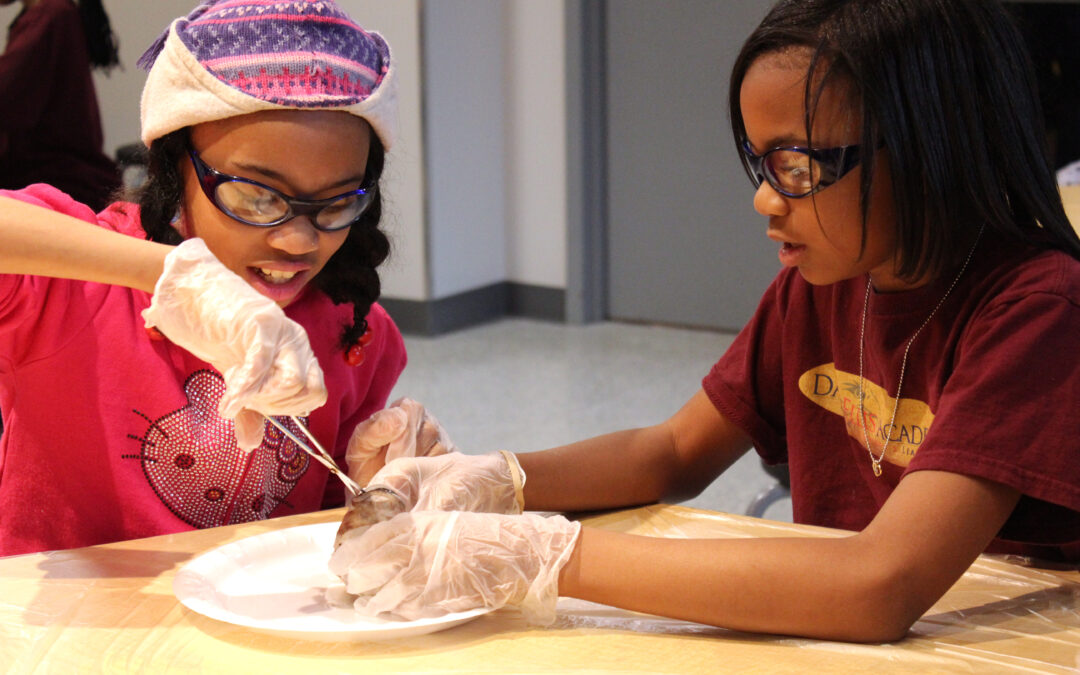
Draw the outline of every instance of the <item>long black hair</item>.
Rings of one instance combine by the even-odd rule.
[[[109,19],[100,0],[78,0],[77,3],[86,39],[87,48],[92,68],[100,69],[107,73],[114,67],[119,66],[118,42],[112,30]]]
[[[382,210],[381,190],[378,186],[385,162],[384,147],[376,135],[372,133],[365,174],[376,186],[371,204],[350,228],[344,243],[314,279],[313,284],[328,295],[335,304],[353,303],[353,323],[343,327],[339,346],[348,350],[367,329],[366,316],[381,293],[381,282],[376,268],[390,255],[389,239],[379,228]],[[153,141],[148,151],[147,177],[137,194],[142,226],[150,240],[176,246],[184,240],[172,223],[182,201],[183,193],[181,162],[187,160],[189,129],[183,128]]]
[[[938,275],[959,264],[982,225],[1005,239],[1064,251],[1080,260],[1080,240],[1067,219],[1048,158],[1043,118],[1033,69],[1020,32],[998,0],[780,0],[746,41],[733,67],[729,94],[730,118],[737,145],[746,137],[740,102],[740,87],[751,64],[762,55],[804,49],[810,56],[805,96],[807,142],[820,94],[829,82],[840,82],[862,112],[862,176],[860,196],[864,225],[873,177],[872,154],[881,146],[888,152],[897,219],[898,275],[909,280]]]

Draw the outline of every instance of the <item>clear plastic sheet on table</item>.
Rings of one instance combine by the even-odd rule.
[[[515,610],[501,610],[439,633],[382,642],[288,640],[210,619],[184,608],[171,592],[174,573],[194,556],[231,541],[277,529],[341,519],[341,510],[68,551],[0,558],[0,673],[130,672],[261,672],[590,673],[843,672],[907,673],[1006,672],[1075,673],[1080,665],[1080,573],[1028,568],[985,556],[917,623],[906,640],[886,645],[862,645],[747,634],[620,610],[563,598],[555,625],[547,628],[529,627]],[[587,525],[651,536],[696,537],[837,536],[833,531],[671,506],[657,505],[584,518]]]

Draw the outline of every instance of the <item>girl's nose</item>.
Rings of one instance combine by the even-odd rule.
[[[308,216],[298,216],[286,222],[269,230],[267,242],[273,247],[291,255],[301,255],[309,253],[317,249],[319,241],[318,231],[314,227]]]
[[[754,196],[753,204],[756,211],[763,216],[777,216],[786,214],[789,208],[788,200],[774,189],[767,181],[762,181]]]

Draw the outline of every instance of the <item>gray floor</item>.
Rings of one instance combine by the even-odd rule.
[[[436,337],[405,337],[410,361],[390,400],[406,395],[427,405],[463,452],[478,453],[507,449],[517,452],[538,450],[614,430],[657,423],[671,415],[700,387],[701,378],[730,343],[732,336],[713,332],[607,322],[578,327],[523,319],[508,319]],[[687,505],[742,514],[756,495],[774,484],[761,468],[756,454],[750,453]],[[766,518],[791,521],[790,501],[782,500],[765,511]]]

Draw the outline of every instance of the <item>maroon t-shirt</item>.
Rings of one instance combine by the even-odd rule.
[[[922,469],[949,471],[989,479],[1018,489],[1024,496],[988,551],[1016,553],[1048,560],[1080,560],[1080,262],[1060,252],[1039,251],[1005,243],[986,232],[964,276],[910,348],[894,424],[890,425],[905,347],[952,283],[954,276],[909,292],[871,295],[864,346],[865,418],[859,411],[859,341],[866,277],[815,287],[790,268],[780,273],[766,292],[754,316],[702,383],[717,409],[749,434],[766,463],[789,463],[795,522],[858,530],[865,528],[905,474]],[[890,439],[878,478],[874,475],[861,420],[875,458],[881,454],[886,436]]]
[[[101,122],[79,11],[70,0],[41,0],[19,14],[10,27],[7,46],[0,58],[0,189],[17,189],[36,183],[50,184],[99,212],[110,200],[110,196],[122,183],[116,163],[104,154]]]

